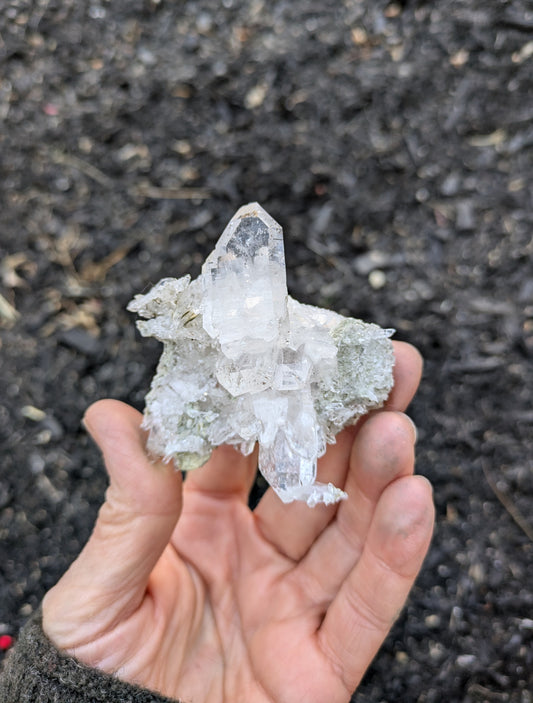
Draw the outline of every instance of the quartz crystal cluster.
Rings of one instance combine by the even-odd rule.
[[[230,221],[198,277],[164,278],[145,295],[136,295],[127,308],[145,318],[137,323],[142,336],[155,336],[165,346],[147,398],[143,425],[149,430],[148,450],[173,461],[184,472],[204,465],[216,445],[232,444],[247,456],[259,443],[258,468],[282,501],[305,500],[309,506],[332,503],[347,497],[344,492],[331,484],[316,483],[317,461],[340,430],[386,400],[392,386],[393,353],[390,338],[393,331],[295,301],[287,292],[282,228],[257,202],[241,207]]]

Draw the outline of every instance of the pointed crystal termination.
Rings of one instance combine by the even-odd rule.
[[[220,384],[234,396],[261,391],[271,386],[276,364],[276,355],[281,330],[287,326],[287,293],[282,228],[256,202],[240,208],[226,228],[213,251],[203,265],[201,279],[203,294],[201,306],[204,330],[220,345],[222,353],[217,362],[216,377]]]
[[[244,351],[261,353],[279,337],[280,326],[287,316],[287,293],[282,228],[258,204],[254,203],[240,208],[225,229],[214,250],[208,257],[202,268],[202,278],[203,298],[202,303],[203,327],[213,339],[218,339],[225,357],[237,359]]]
[[[232,444],[248,455],[259,442],[259,469],[282,501],[304,500],[310,506],[333,503],[346,498],[346,493],[333,485],[316,482],[317,460],[342,428],[357,421],[366,412],[383,404],[392,387],[393,352],[390,337],[393,331],[298,302],[287,295],[282,229],[257,202],[241,207],[226,227],[215,248],[204,263],[200,278],[162,279],[147,295],[137,295],[127,308],[145,318],[137,323],[141,334],[158,338],[165,346],[146,401],[144,425],[149,431],[148,450],[174,460],[181,470],[194,469],[206,463],[215,445]]]

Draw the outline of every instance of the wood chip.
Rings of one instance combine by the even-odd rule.
[[[3,295],[0,294],[0,324],[7,326],[13,325],[20,316],[20,315],[13,305],[10,304]]]

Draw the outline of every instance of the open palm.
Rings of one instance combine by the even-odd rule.
[[[246,504],[255,474],[255,457],[244,457],[229,447],[218,448],[207,465],[189,475],[182,485],[181,474],[146,457],[140,413],[119,401],[99,401],[88,410],[85,424],[103,451],[111,483],[91,538],[77,560],[43,601],[43,628],[55,645],[88,664],[174,699],[204,703],[302,703],[348,701],[400,610],[424,558],[432,532],[433,510],[430,485],[423,478],[413,476],[415,430],[403,412],[417,388],[421,368],[420,357],[412,347],[396,342],[395,386],[386,407],[343,433],[319,463],[319,479],[345,488],[350,498],[337,506],[309,508],[300,502],[286,505],[269,489],[253,513]]]

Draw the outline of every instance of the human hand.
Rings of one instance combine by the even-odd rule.
[[[402,607],[422,563],[431,538],[434,514],[430,485],[424,478],[413,476],[415,429],[403,413],[417,388],[421,372],[421,358],[411,346],[395,342],[395,385],[386,407],[342,432],[319,463],[319,479],[347,489],[349,500],[333,506],[284,505],[270,488],[252,513],[246,503],[255,478],[256,456],[245,457],[230,447],[219,447],[205,466],[189,474],[185,482],[171,466],[148,460],[139,412],[121,402],[104,399],[90,407],[85,418],[86,427],[102,450],[111,481],[92,536],[80,555],[43,601],[43,629],[56,646],[83,662],[173,698],[205,703],[315,703],[348,701]]]

